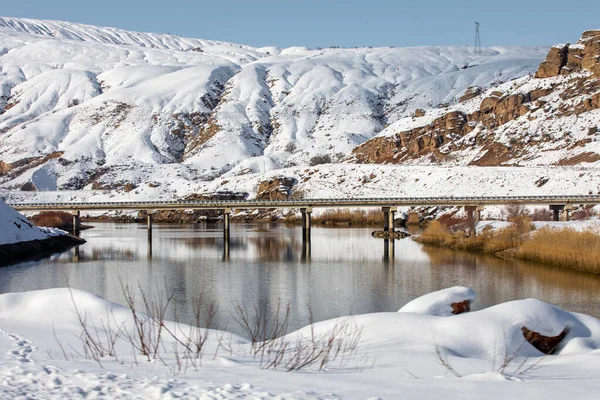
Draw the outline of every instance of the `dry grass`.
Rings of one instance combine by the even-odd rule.
[[[600,274],[600,231],[591,229],[580,231],[567,227],[560,229],[548,227],[541,228],[535,231],[530,219],[522,215],[512,218],[512,226],[496,230],[486,229],[480,234],[476,236],[469,236],[463,231],[453,233],[441,221],[431,221],[420,237],[415,237],[414,240],[420,243],[438,246],[497,255],[501,257],[509,257],[574,270],[596,274]]]
[[[357,225],[383,225],[383,212],[379,210],[360,210],[338,209],[328,209],[323,213],[313,217],[313,222],[323,224],[330,224],[334,225],[338,224]]]
[[[419,225],[420,223],[420,217],[418,213],[416,212],[411,212],[409,213],[408,214],[406,224],[409,225]]]
[[[454,236],[440,221],[434,220],[429,223],[424,231],[421,236],[415,237],[414,240],[420,243],[441,246],[448,247],[452,247],[456,244],[456,240]]]
[[[41,212],[35,216],[31,219],[34,224],[38,226],[59,228],[63,229],[72,227],[73,223],[73,218],[72,214],[65,212],[46,211],[48,212]]]
[[[463,231],[452,233],[449,228],[439,221],[432,221],[427,227],[420,237],[414,239],[421,243],[453,248],[459,250],[475,251],[493,254],[509,249],[518,247],[526,239],[526,234],[533,229],[530,220],[524,217],[516,217],[513,221],[513,225],[506,228],[495,230],[488,229],[483,231],[480,235],[468,235]]]
[[[514,257],[529,261],[596,274],[600,274],[600,232],[590,229],[582,231],[577,231],[571,228],[564,228],[560,229],[545,227],[538,230],[525,242],[517,249]]]

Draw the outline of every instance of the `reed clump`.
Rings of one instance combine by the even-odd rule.
[[[421,236],[412,238],[417,242],[456,249],[495,255],[504,258],[513,258],[528,261],[595,274],[600,274],[600,230],[590,229],[579,231],[569,227],[561,228],[544,227],[536,230],[528,217],[521,215],[511,219],[512,225],[501,229],[485,229],[478,235],[469,235],[463,231],[452,232],[444,223],[437,221],[430,222]]]
[[[600,274],[600,232],[596,230],[590,229],[580,231],[567,227],[558,229],[549,227],[544,227],[539,229],[525,242],[516,250],[515,257],[519,259],[551,265],[562,268],[566,268],[596,274]]]
[[[490,229],[484,229],[482,233],[478,235],[469,235],[464,231],[460,230],[453,233],[443,222],[437,221],[431,221],[421,236],[414,239],[421,243],[453,248],[454,249],[481,252],[488,254],[494,254],[517,247],[525,241],[528,233],[534,228],[529,219],[525,217],[515,217],[512,226],[496,230]]]
[[[33,217],[32,216],[31,220],[35,225],[45,227],[50,227],[63,229],[67,229],[73,227],[73,218],[72,214],[65,212],[48,211],[44,212],[41,212]]]
[[[327,209],[322,213],[313,217],[312,219],[314,223],[338,225],[383,225],[383,213],[379,210],[361,210],[339,209]]]

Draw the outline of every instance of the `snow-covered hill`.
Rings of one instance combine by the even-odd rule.
[[[533,73],[547,53],[547,48],[500,47],[484,49],[480,55],[465,47],[363,48],[352,49],[260,48],[160,34],[142,33],[63,22],[0,18],[0,188],[17,189],[31,181],[40,189],[100,189],[124,187],[128,182],[136,187],[150,178],[156,186],[178,178],[190,181],[210,180],[223,174],[258,173],[281,168],[308,165],[314,156],[328,156],[334,161],[345,158],[351,150],[382,132],[387,127],[414,114],[416,109],[435,110],[455,103],[471,85],[485,89]],[[126,181],[120,176],[125,170],[132,172]]]

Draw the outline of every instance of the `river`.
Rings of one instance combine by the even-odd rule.
[[[140,288],[151,298],[157,298],[158,292],[174,293],[173,303],[178,311],[169,316],[193,323],[192,305],[202,293],[203,305],[216,304],[213,327],[243,333],[233,317],[237,304],[246,309],[275,310],[278,305],[290,305],[289,330],[304,326],[311,320],[318,321],[344,315],[397,310],[409,301],[423,294],[457,285],[465,285],[473,288],[479,296],[472,308],[480,309],[511,300],[534,297],[566,309],[600,317],[600,277],[533,264],[420,245],[409,238],[395,241],[394,252],[384,251],[384,240],[371,238],[371,228],[313,228],[310,251],[303,247],[301,228],[278,224],[232,224],[229,254],[225,251],[221,226],[208,224],[186,225],[155,224],[150,248],[145,224],[94,223],[95,227],[80,234],[88,242],[78,248],[49,258],[0,268],[0,293],[69,286],[91,292],[114,302],[124,303],[122,285]]]

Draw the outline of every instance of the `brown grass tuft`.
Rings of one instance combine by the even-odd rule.
[[[383,213],[379,210],[356,210],[352,211],[348,209],[328,209],[323,213],[313,217],[313,222],[317,223],[334,225],[338,224],[357,225],[383,225]]]
[[[529,240],[523,243],[516,251],[515,257],[520,259],[596,274],[600,274],[600,232],[591,229],[580,231],[567,227],[561,229],[545,227],[536,231]]]
[[[54,211],[48,211],[44,212],[41,212],[33,217],[31,219],[34,224],[38,226],[60,228],[60,229],[71,228],[73,224],[73,218],[72,214],[66,212]]]
[[[411,212],[409,213],[408,214],[406,224],[409,225],[419,225],[420,223],[420,217],[418,213],[416,212]]]

